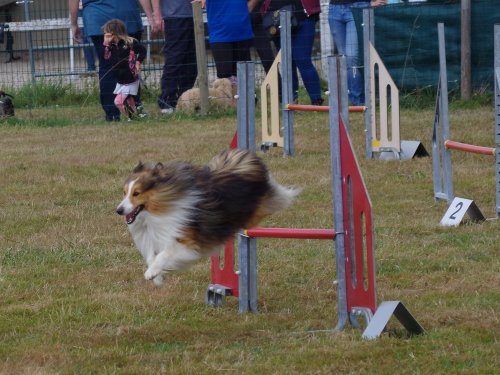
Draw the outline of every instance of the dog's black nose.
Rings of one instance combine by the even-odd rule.
[[[116,209],[116,213],[119,215],[123,215],[124,211],[125,210],[121,207],[119,207]]]

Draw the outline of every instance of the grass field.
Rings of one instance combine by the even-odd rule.
[[[433,200],[431,157],[401,162],[364,159],[364,125],[360,114],[351,115],[351,132],[360,167],[373,203],[375,234],[378,300],[402,300],[426,330],[426,335],[408,337],[398,321],[391,321],[380,340],[363,341],[360,330],[349,328],[340,333],[310,333],[314,330],[332,329],[337,323],[334,246],[330,241],[261,239],[258,243],[259,285],[259,314],[238,315],[236,299],[228,298],[224,308],[212,308],[204,304],[204,293],[209,280],[209,261],[203,261],[187,272],[171,275],[164,287],[158,288],[143,280],[144,264],[132,241],[122,218],[113,213],[121,198],[121,186],[130,169],[139,161],[189,160],[200,165],[227,146],[235,130],[235,114],[198,118],[177,116],[166,118],[153,117],[143,122],[106,124],[101,119],[101,110],[91,104],[82,107],[18,110],[18,118],[0,122],[0,374],[387,374],[494,374],[500,366],[500,222],[496,220],[450,228],[438,226],[447,204]],[[277,148],[262,156],[279,182],[304,188],[295,206],[266,220],[263,226],[332,228],[332,220],[327,114],[296,114],[296,157],[285,159]],[[453,157],[455,195],[473,199],[489,219],[495,216],[495,175],[493,158],[456,152]],[[494,112],[491,105],[465,109],[454,109],[450,114],[452,139],[493,147]],[[401,127],[402,139],[421,140],[431,150],[433,110],[403,110]]]

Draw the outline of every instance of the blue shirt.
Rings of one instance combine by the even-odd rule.
[[[130,34],[143,31],[143,26],[140,14],[140,9],[137,0],[83,0],[82,4],[83,8],[82,12],[84,25],[88,36],[103,35],[101,28],[108,21],[112,19],[119,19],[123,21],[127,28],[127,32]]]
[[[247,40],[254,38],[248,9],[247,0],[206,0],[206,5],[209,39],[209,43],[232,42]]]

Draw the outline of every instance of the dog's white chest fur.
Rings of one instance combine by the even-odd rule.
[[[180,235],[182,226],[179,219],[174,215],[158,216],[154,216],[147,212],[142,212],[139,218],[131,225],[129,225],[129,230],[136,246],[138,248],[148,265],[151,264],[154,258],[158,253],[171,247]]]
[[[193,207],[194,203],[192,197],[179,202],[178,206],[167,215],[157,216],[153,215],[146,211],[141,212],[133,224],[129,225],[129,230],[136,246],[142,255],[147,264],[148,268],[145,274],[145,279],[153,279],[159,285],[162,281],[162,273],[184,269],[188,267],[199,260],[201,256],[198,252],[182,244],[178,240],[183,234],[183,230],[187,224],[188,210],[184,207]]]

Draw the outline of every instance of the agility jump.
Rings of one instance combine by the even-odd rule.
[[[444,23],[438,23],[440,74],[438,85],[438,95],[433,130],[433,164],[434,198],[438,200],[446,200],[454,217],[461,209],[465,209],[463,199],[454,197],[451,158],[451,150],[484,155],[496,156],[496,218],[500,217],[500,25],[495,25],[495,99],[496,123],[495,136],[496,147],[485,147],[451,140],[449,127],[447,75],[444,30]],[[474,220],[483,221],[484,217],[475,204],[469,200],[464,200],[469,204],[473,204],[469,216]],[[447,214],[440,224],[447,225]],[[457,225],[460,221],[452,221],[449,225]],[[453,203],[456,198],[457,202]]]
[[[334,229],[255,228],[242,231],[238,242],[239,272],[234,272],[234,246],[231,241],[226,246],[223,267],[220,267],[220,258],[212,257],[212,282],[207,289],[206,302],[213,305],[221,305],[225,296],[231,295],[238,296],[240,313],[247,312],[257,312],[257,237],[334,240],[336,260],[338,320],[335,330],[343,330],[349,320],[353,326],[358,327],[357,316],[363,316],[368,324],[362,336],[369,340],[378,337],[393,314],[397,317],[407,330],[413,333],[422,333],[423,329],[400,301],[383,302],[377,310],[376,299],[374,249],[372,223],[372,206],[343,120],[337,108],[339,92],[337,83],[340,65],[335,57],[329,57],[330,90],[329,95],[330,108],[334,108],[329,113],[334,223]],[[255,63],[238,63],[238,86],[239,90],[237,143],[239,148],[249,148],[255,151],[255,119],[254,83]],[[245,103],[241,98],[248,98]]]
[[[430,156],[420,141],[400,140],[399,91],[373,46],[373,9],[363,10],[364,33],[365,77],[365,96],[367,100],[366,106],[349,106],[347,94],[347,77],[346,70],[342,68],[339,82],[342,94],[339,98],[340,107],[347,129],[349,129],[349,118],[348,113],[364,113],[365,119],[366,151],[367,158],[393,159],[406,160],[415,157]],[[322,106],[293,104],[291,58],[291,37],[289,12],[281,12],[281,48],[268,74],[263,81],[261,88],[262,139],[261,150],[265,151],[272,147],[283,147],[284,156],[291,156],[295,154],[294,143],[294,111],[305,111],[328,112],[329,106]],[[281,110],[282,126],[280,126],[279,75],[279,68],[281,64],[281,89],[282,101]],[[345,59],[342,59],[340,65],[345,64]]]

